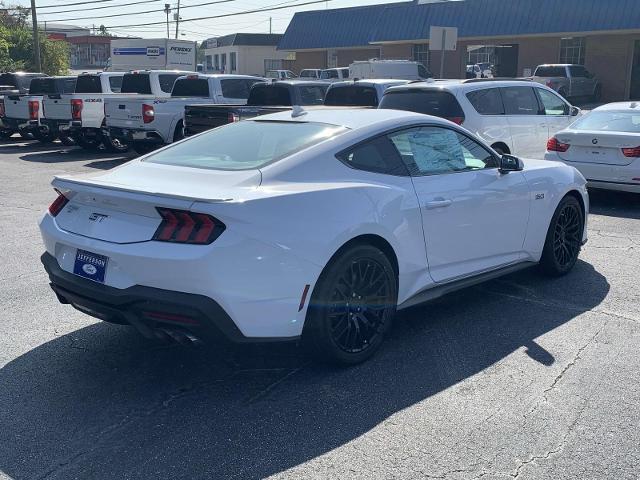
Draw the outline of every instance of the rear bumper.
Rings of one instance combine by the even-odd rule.
[[[143,143],[156,144],[160,145],[165,143],[164,140],[159,132],[152,130],[132,129],[116,127],[108,127],[108,133],[110,137],[123,140],[127,143]]]
[[[48,253],[43,253],[41,260],[49,277],[51,287],[61,303],[70,305],[82,312],[108,322],[132,325],[147,337],[155,337],[154,332],[162,328],[174,328],[186,331],[203,340],[213,340],[222,338],[235,343],[242,343],[285,340],[276,338],[255,338],[245,337],[220,305],[212,299],[202,295],[184,293],[137,285],[124,289],[119,289],[91,281],[62,270],[53,256]]]
[[[70,127],[70,121],[62,119],[50,119],[46,118],[41,120],[41,125],[49,129],[49,131],[57,133],[58,132],[69,133]]]
[[[2,121],[5,129],[9,129],[17,131],[20,130],[34,131],[39,129],[40,125],[38,120],[32,120],[16,118],[4,117]]]

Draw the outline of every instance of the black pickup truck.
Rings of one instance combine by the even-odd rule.
[[[211,104],[189,105],[185,106],[184,127],[184,132],[186,136],[192,135],[230,123],[262,115],[292,109],[293,105],[307,106],[323,104],[326,91],[331,83],[318,81],[279,81],[271,83],[257,83],[251,87],[246,105],[222,104]]]

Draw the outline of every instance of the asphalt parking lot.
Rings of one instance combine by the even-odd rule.
[[[551,281],[531,269],[447,296],[402,314],[383,350],[373,360],[352,369],[332,369],[309,361],[295,345],[232,348],[220,345],[197,347],[168,346],[143,339],[129,328],[100,323],[56,301],[38,258],[43,250],[36,222],[55,195],[48,183],[54,174],[84,172],[110,168],[127,160],[60,146],[43,146],[16,140],[0,144],[0,266],[0,479],[257,479],[261,478],[402,479],[640,479],[640,214],[640,196],[592,191],[588,242],[573,273]]]

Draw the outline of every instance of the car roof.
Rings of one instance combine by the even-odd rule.
[[[640,101],[627,101],[625,102],[615,102],[606,104],[598,107],[591,111],[634,111],[640,113]]]
[[[544,87],[543,85],[526,79],[518,80],[508,80],[490,79],[482,80],[471,79],[472,81],[453,79],[446,79],[442,80],[429,80],[416,82],[416,81],[402,85],[390,87],[386,92],[402,91],[410,89],[454,91],[463,90],[474,90],[482,88],[491,88],[515,86],[521,86]]]
[[[316,80],[310,80],[288,79],[283,80],[279,80],[272,82],[268,82],[268,85],[281,85],[283,84],[295,86],[328,86],[329,84],[328,82]]]
[[[351,80],[341,81],[332,83],[330,88],[358,85],[372,86],[377,85],[402,85],[410,82],[409,80],[397,79],[353,79]]]
[[[404,120],[410,120],[423,121],[426,119],[432,120],[436,123],[449,124],[449,122],[437,117],[432,117],[425,115],[406,111],[394,110],[363,109],[351,108],[332,108],[302,109],[303,114],[300,114],[301,110],[297,108],[293,111],[286,111],[257,117],[252,121],[285,121],[306,123],[307,122],[314,122],[342,126],[351,129],[361,128],[377,124],[392,123]]]

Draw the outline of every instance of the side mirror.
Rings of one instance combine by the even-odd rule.
[[[500,157],[499,164],[499,169],[500,173],[506,174],[513,171],[522,171],[524,168],[524,164],[522,160],[514,155],[505,154]]]
[[[577,116],[581,113],[581,109],[575,106],[572,106],[570,110],[570,115],[573,116]]]

